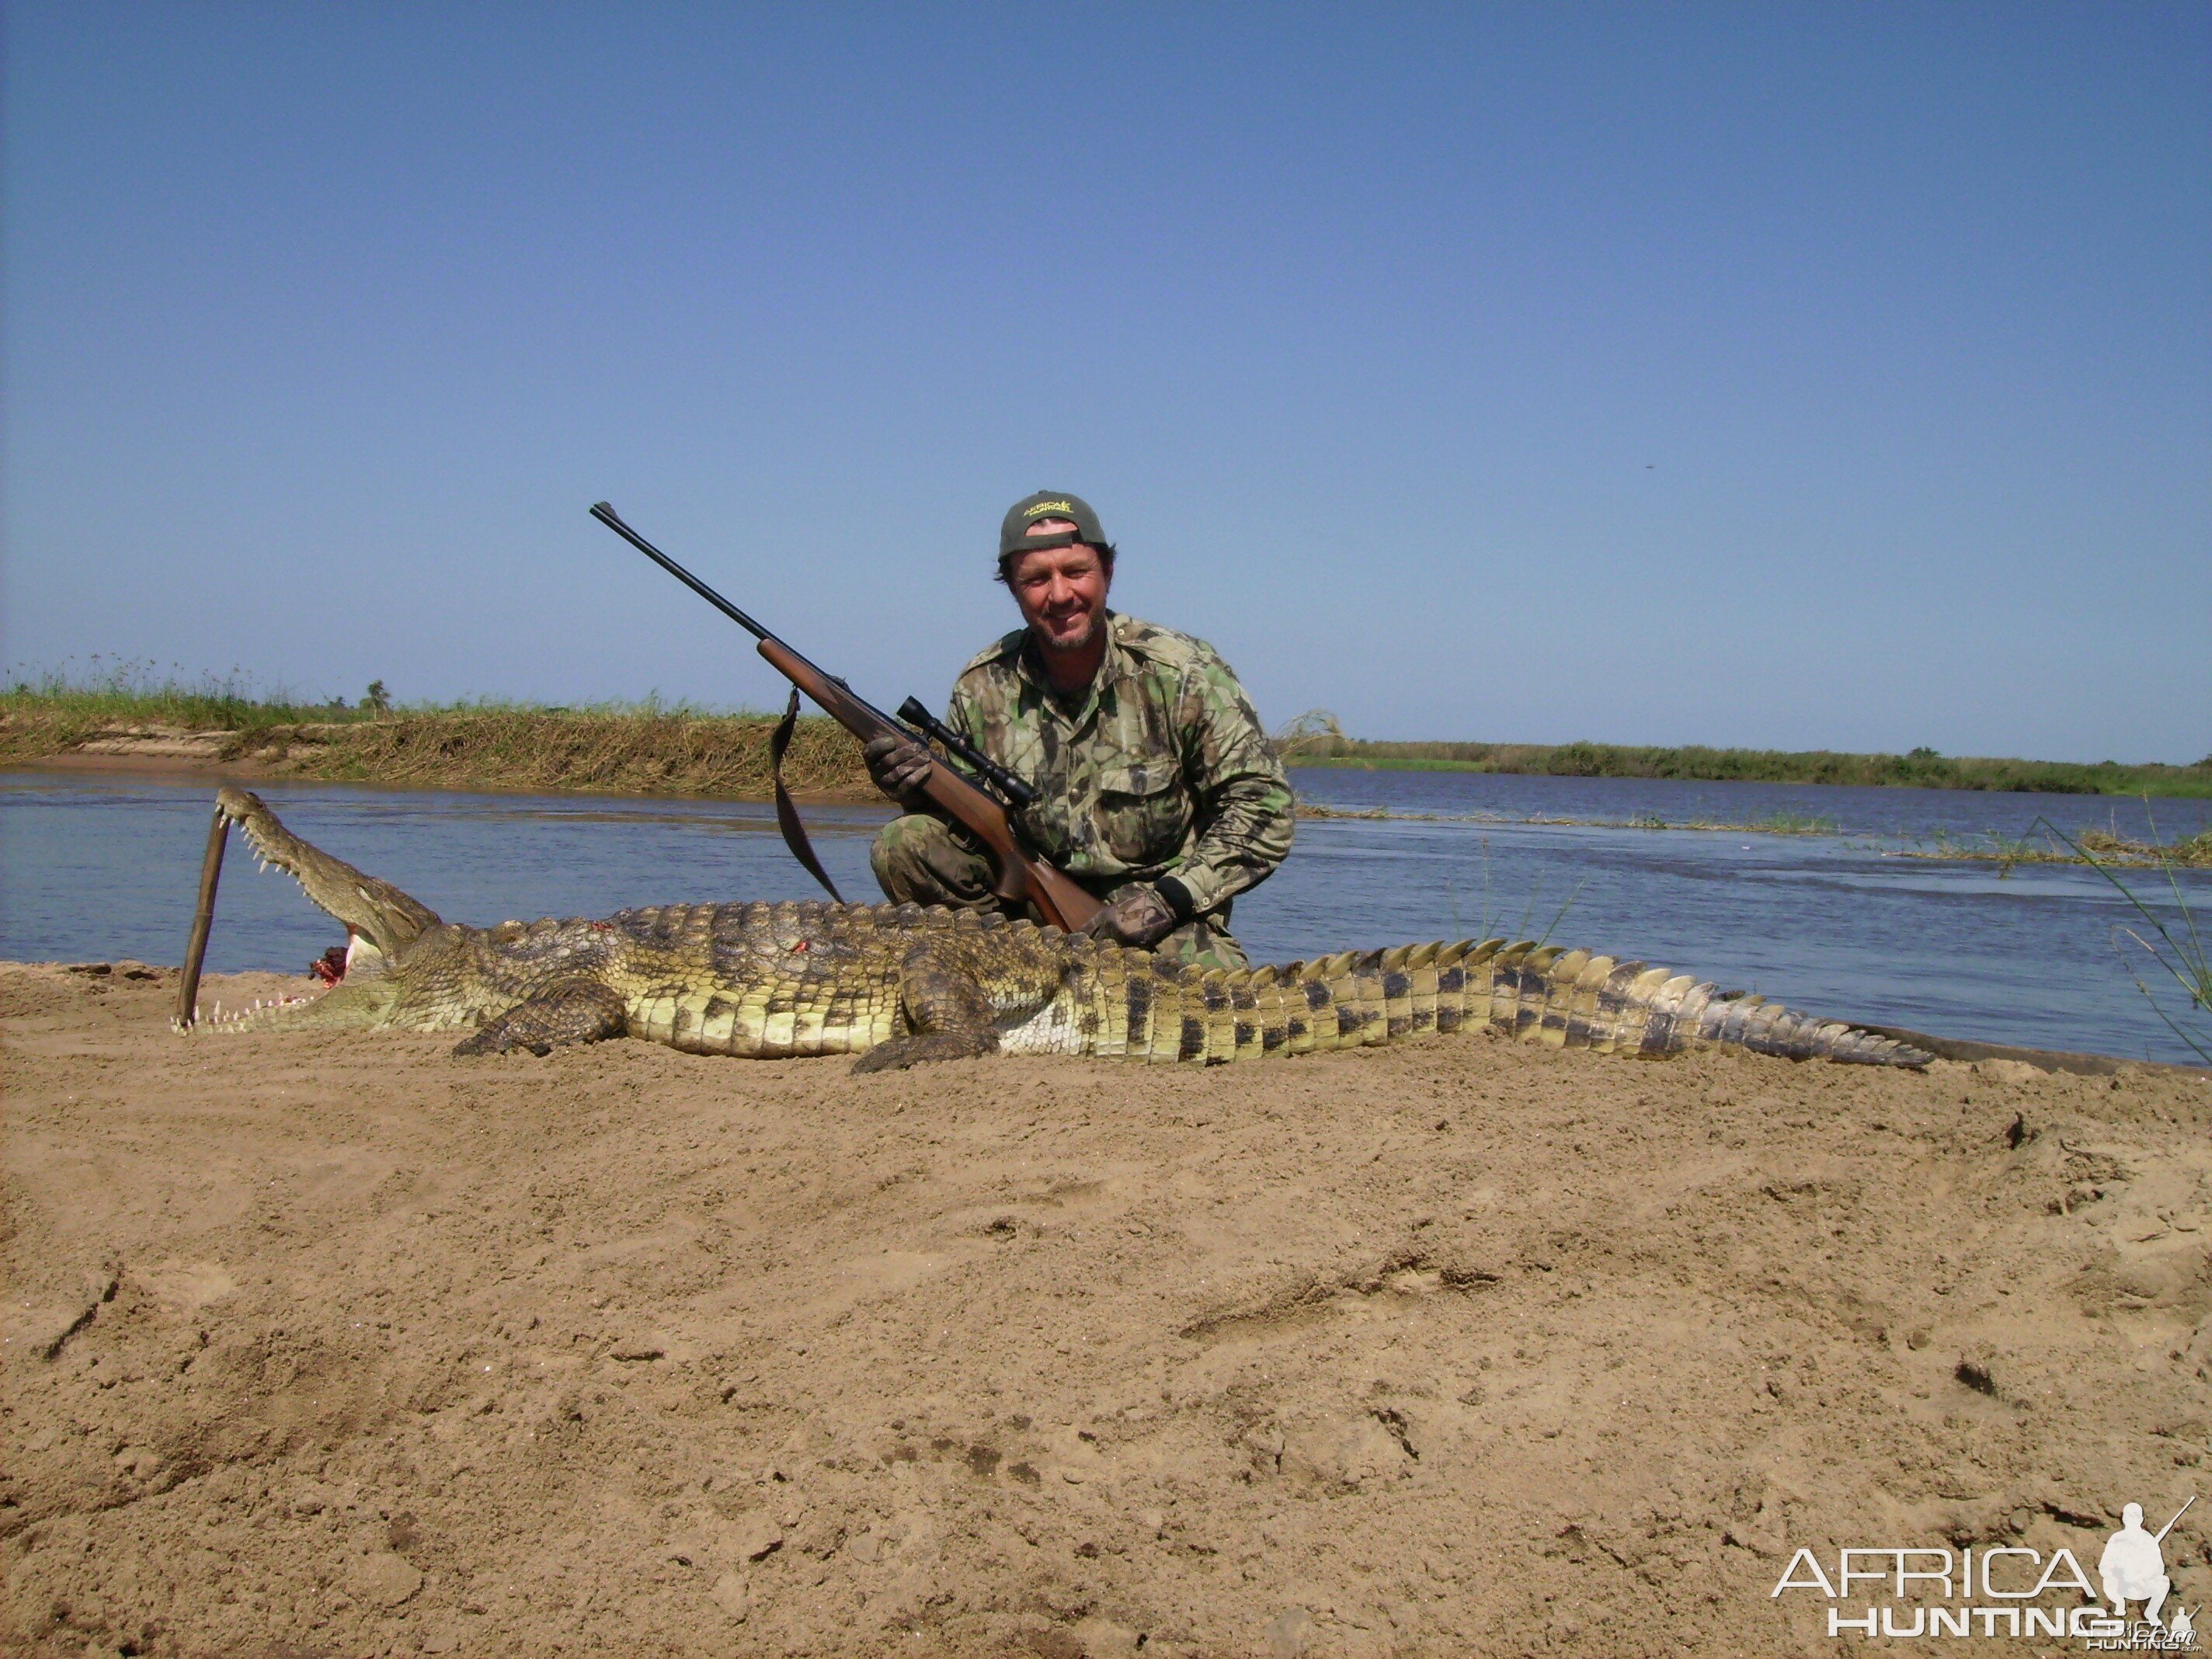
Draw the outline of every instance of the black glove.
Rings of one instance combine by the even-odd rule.
[[[1146,950],[1175,929],[1181,919],[1175,906],[1155,887],[1137,887],[1104,907],[1084,930],[1094,939]]]
[[[933,763],[928,750],[919,744],[897,735],[885,734],[872,739],[863,746],[862,754],[873,782],[884,793],[902,804],[908,804],[918,796],[932,774]]]

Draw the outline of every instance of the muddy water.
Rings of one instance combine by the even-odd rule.
[[[2142,960],[2120,930],[2142,922],[2106,882],[2087,868],[1923,861],[1901,855],[1944,836],[2020,835],[2039,813],[2067,827],[2146,832],[2142,803],[2100,798],[1302,769],[1296,781],[1310,801],[1429,817],[1304,821],[1291,861],[1237,908],[1236,928],[1256,959],[1281,960],[1358,945],[1496,933],[1551,936],[1682,968],[1825,1013],[1991,1041],[2186,1061],[2191,1058],[2133,983]],[[412,893],[451,920],[480,923],[679,900],[810,897],[817,891],[784,852],[768,807],[730,803],[474,794],[271,783],[262,793],[299,833]],[[0,773],[0,956],[21,960],[134,958],[171,963],[180,957],[212,794],[207,785],[139,776]],[[235,849],[227,872],[210,953],[211,969],[304,968],[337,934],[287,879],[263,876]],[[824,860],[848,897],[873,897],[866,849],[884,811],[849,806],[807,811]],[[1829,821],[1829,832],[1802,836],[1632,827],[1639,820],[1752,822],[1779,813]],[[2156,830],[2168,839],[2212,826],[2212,802],[2154,803]],[[2182,890],[2200,917],[2212,921],[2212,872],[2191,873]],[[2171,895],[2146,871],[2133,884],[2178,926]],[[1606,819],[1589,823],[1527,823],[1529,817]]]

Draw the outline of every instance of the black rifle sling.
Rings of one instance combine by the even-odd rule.
[[[818,860],[782,778],[782,761],[793,735],[800,706],[800,694],[795,686],[791,692],[786,712],[772,734],[769,750],[777,820],[785,842],[794,856],[837,903],[844,903],[842,896]]]

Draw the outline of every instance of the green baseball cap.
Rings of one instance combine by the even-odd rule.
[[[1103,549],[1109,546],[1097,514],[1085,501],[1066,492],[1040,490],[1023,498],[1008,511],[1002,523],[999,557],[1002,564],[1007,558],[1020,552],[1080,544]],[[1071,520],[1078,529],[1036,538],[1027,534],[1029,526],[1044,518]]]

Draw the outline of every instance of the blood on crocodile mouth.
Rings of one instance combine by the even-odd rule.
[[[309,972],[325,987],[336,986],[344,978],[349,964],[349,945],[335,945],[329,948],[309,965]]]

